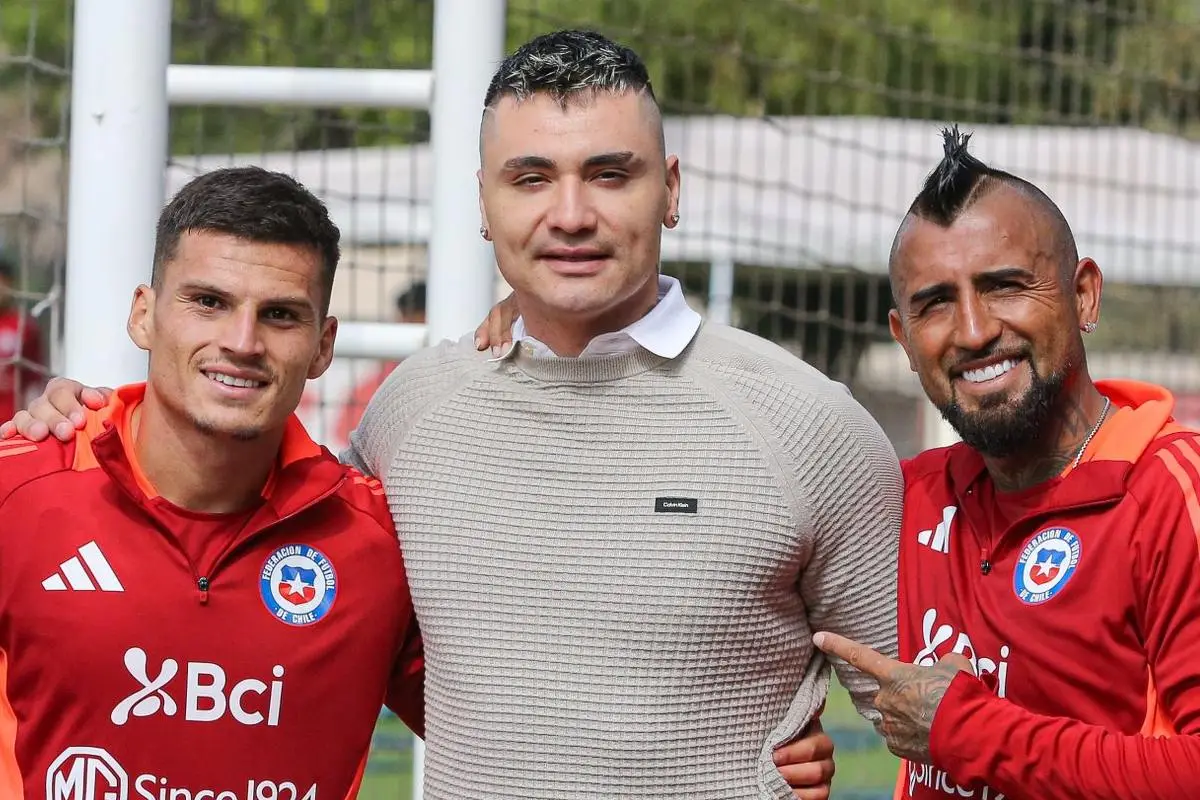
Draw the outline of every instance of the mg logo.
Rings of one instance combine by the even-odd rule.
[[[183,719],[194,722],[213,722],[223,718],[227,713],[239,723],[251,726],[265,723],[268,727],[278,726],[282,699],[284,667],[274,665],[270,683],[254,678],[247,678],[230,685],[225,670],[219,665],[206,662],[188,662],[182,666],[174,659],[166,659],[156,670],[151,671],[145,651],[137,647],[128,649],[124,655],[125,667],[141,688],[119,701],[110,714],[113,725],[124,726],[131,717],[146,717],[161,714],[173,718],[181,709],[168,688],[178,675],[183,681]]]
[[[72,747],[65,750],[48,768],[46,780],[46,800],[128,800],[128,777],[123,769],[108,752],[100,748],[84,747]]]

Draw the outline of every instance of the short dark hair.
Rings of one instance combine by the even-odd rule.
[[[920,192],[909,207],[906,217],[917,217],[946,228],[978,200],[998,187],[1005,186],[1019,192],[1037,205],[1049,219],[1064,272],[1073,269],[1078,259],[1077,247],[1068,222],[1058,206],[1041,190],[1029,181],[1007,172],[990,167],[967,151],[971,134],[959,133],[958,125],[942,130],[944,154],[942,159],[926,179]],[[893,261],[905,226],[902,225],[892,246]]]
[[[635,51],[596,32],[587,30],[561,30],[539,36],[526,43],[504,59],[492,78],[485,97],[484,108],[493,108],[503,97],[515,97],[519,102],[537,93],[549,93],[562,105],[578,94],[599,91],[629,91],[642,92],[655,100],[647,68]]]
[[[414,283],[405,291],[399,294],[396,299],[396,310],[401,313],[424,313],[426,309],[426,299],[427,289],[425,281],[419,281]]]
[[[160,287],[165,265],[175,256],[181,236],[188,232],[212,232],[230,235],[253,242],[295,245],[313,248],[321,257],[323,283],[322,314],[327,313],[340,254],[340,231],[331,219],[324,203],[291,176],[254,166],[220,168],[192,179],[178,192],[161,212],[157,225],[152,277],[153,286]]]

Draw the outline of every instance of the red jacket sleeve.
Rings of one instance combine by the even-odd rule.
[[[943,699],[931,730],[931,758],[962,786],[978,780],[1014,799],[1044,797],[1048,786],[1060,800],[1154,800],[1200,796],[1200,498],[1200,446],[1190,437],[1176,440],[1146,457],[1154,460],[1129,489],[1140,509],[1130,560],[1138,598],[1137,619],[1142,633],[1153,691],[1148,692],[1148,719],[1142,733],[1124,734],[1075,720],[1037,715],[994,695],[981,681],[965,673],[956,677]]]
[[[415,617],[411,622],[408,635],[395,665],[385,699],[385,703],[405,724],[417,736],[424,738],[424,673],[423,642]]]

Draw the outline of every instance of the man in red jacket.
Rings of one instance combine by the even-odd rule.
[[[122,388],[67,442],[8,439],[0,443],[0,798],[44,797],[56,800],[195,798],[230,800],[335,800],[353,795],[362,776],[376,719],[385,700],[416,730],[422,730],[421,651],[399,547],[381,486],[340,464],[309,439],[293,414],[306,381],[321,374],[331,361],[337,321],[327,315],[340,238],[322,203],[287,176],[246,168],[211,172],[182,189],[160,216],[152,282],[136,290],[127,328],[133,341],[150,355],[147,382]]]
[[[964,440],[955,446],[926,452],[904,465],[906,496],[899,568],[900,662],[828,633],[816,633],[815,644],[880,679],[878,705],[890,749],[905,759],[897,797],[941,798],[1113,800],[1200,797],[1200,582],[1197,578],[1200,525],[1200,435],[1173,422],[1173,397],[1159,386],[1091,380],[1081,333],[1094,331],[1099,318],[1102,276],[1094,260],[1078,257],[1070,228],[1050,198],[1020,178],[989,168],[967,153],[967,138],[948,132],[945,157],[911,207],[892,248],[893,331],[928,395]]]

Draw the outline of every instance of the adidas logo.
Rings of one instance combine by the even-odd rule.
[[[943,519],[932,529],[920,531],[917,536],[919,544],[929,547],[936,552],[948,554],[949,550],[951,524],[958,508],[954,506],[948,506],[943,509]]]
[[[79,591],[95,591],[98,587],[100,591],[115,592],[124,592],[123,587],[95,541],[92,541],[79,548],[77,556],[73,556],[60,564],[59,571],[45,579],[41,584],[46,591],[65,591],[69,589]]]

